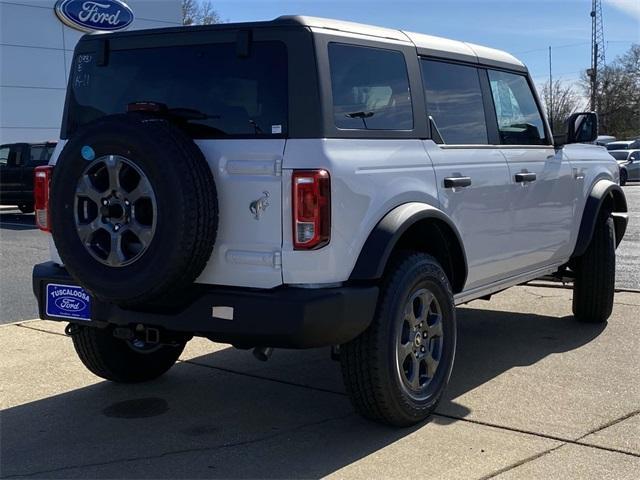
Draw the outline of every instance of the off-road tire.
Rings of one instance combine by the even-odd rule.
[[[162,345],[150,352],[138,352],[127,341],[114,337],[112,328],[101,328],[82,326],[78,326],[72,336],[74,347],[78,356],[87,369],[96,375],[104,379],[120,383],[135,383],[153,380],[168,371],[174,364],[184,349],[185,343],[179,343],[175,346]]]
[[[340,359],[343,378],[348,395],[355,409],[366,418],[394,426],[410,426],[427,418],[435,409],[447,385],[453,364],[456,340],[456,319],[454,302],[450,283],[443,270],[436,260],[427,254],[415,252],[403,252],[393,257],[383,279],[376,312],[370,327],[358,337],[340,347]],[[404,392],[394,361],[396,357],[394,329],[398,320],[402,318],[405,303],[415,289],[428,288],[441,305],[444,339],[442,358],[432,381],[432,390],[423,401],[416,401]]]
[[[585,253],[575,261],[575,274],[573,298],[573,309],[574,317],[581,322],[594,323],[602,323],[608,319],[613,309],[615,282],[615,251],[616,245],[614,223],[608,212],[602,212],[599,217],[590,243]]]
[[[18,209],[19,209],[21,213],[25,214],[29,214],[34,212],[34,205],[31,203],[27,204],[24,204],[18,205]]]
[[[627,182],[628,176],[626,169],[620,169],[620,184],[621,186],[625,186]]]
[[[102,301],[128,307],[160,302],[179,302],[202,271],[210,258],[216,237],[218,222],[218,210],[216,188],[212,172],[203,154],[190,137],[168,120],[135,114],[121,114],[104,117],[80,128],[64,147],[54,171],[51,187],[51,204],[52,234],[58,252],[71,276],[95,297]],[[82,150],[89,147],[94,151],[96,159],[110,155],[119,155],[128,159],[143,171],[154,189],[157,203],[157,215],[155,232],[149,246],[139,259],[129,265],[115,267],[102,264],[87,251],[78,234],[74,209],[77,182],[91,161],[83,158]]]

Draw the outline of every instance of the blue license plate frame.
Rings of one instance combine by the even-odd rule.
[[[45,313],[47,317],[60,318],[85,321],[91,321],[91,296],[83,288],[76,285],[71,285],[52,283],[46,284],[46,298]]]

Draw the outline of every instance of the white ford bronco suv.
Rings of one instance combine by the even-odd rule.
[[[119,383],[150,380],[169,370],[193,335],[246,348],[267,359],[273,348],[332,347],[341,364],[346,388],[354,407],[367,418],[399,426],[417,423],[432,413],[449,380],[456,346],[455,306],[549,274],[574,280],[573,310],[577,321],[605,322],[612,311],[616,248],[627,226],[626,201],[618,182],[618,165],[604,148],[592,144],[597,135],[597,116],[587,111],[568,118],[566,135],[553,139],[525,65],[507,53],[475,45],[415,33],[310,17],[281,17],[273,21],[87,35],[77,45],[70,74],[60,140],[49,166],[36,171],[37,222],[51,236],[51,261],[34,266],[33,286],[42,319],[64,321],[81,361],[96,375]]]

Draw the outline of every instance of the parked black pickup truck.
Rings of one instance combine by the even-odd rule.
[[[0,205],[17,205],[22,213],[33,213],[34,206],[33,199],[34,171],[35,167],[47,164],[57,143],[52,142],[31,144],[27,143],[17,143],[0,145]]]

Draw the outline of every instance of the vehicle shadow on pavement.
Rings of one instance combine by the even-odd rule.
[[[0,471],[2,476],[29,475],[44,477],[213,478],[322,477],[396,442],[420,428],[394,429],[369,422],[354,414],[340,383],[339,365],[331,361],[327,349],[304,351],[277,351],[266,365],[250,360],[250,353],[228,348],[178,363],[169,374],[156,381],[138,385],[120,385],[102,382],[5,410],[2,414],[0,428]],[[559,318],[537,315],[467,308],[459,310],[459,345],[455,367],[446,397],[433,420],[437,424],[448,424],[468,414],[469,410],[454,400],[514,367],[534,364],[550,354],[573,350],[597,337],[605,326],[577,324],[570,316]],[[75,365],[62,365],[65,371],[78,371]],[[48,375],[62,375],[53,365]]]
[[[0,213],[0,229],[15,230],[30,230],[37,229],[37,226],[35,224],[35,216],[32,214],[10,213]]]

